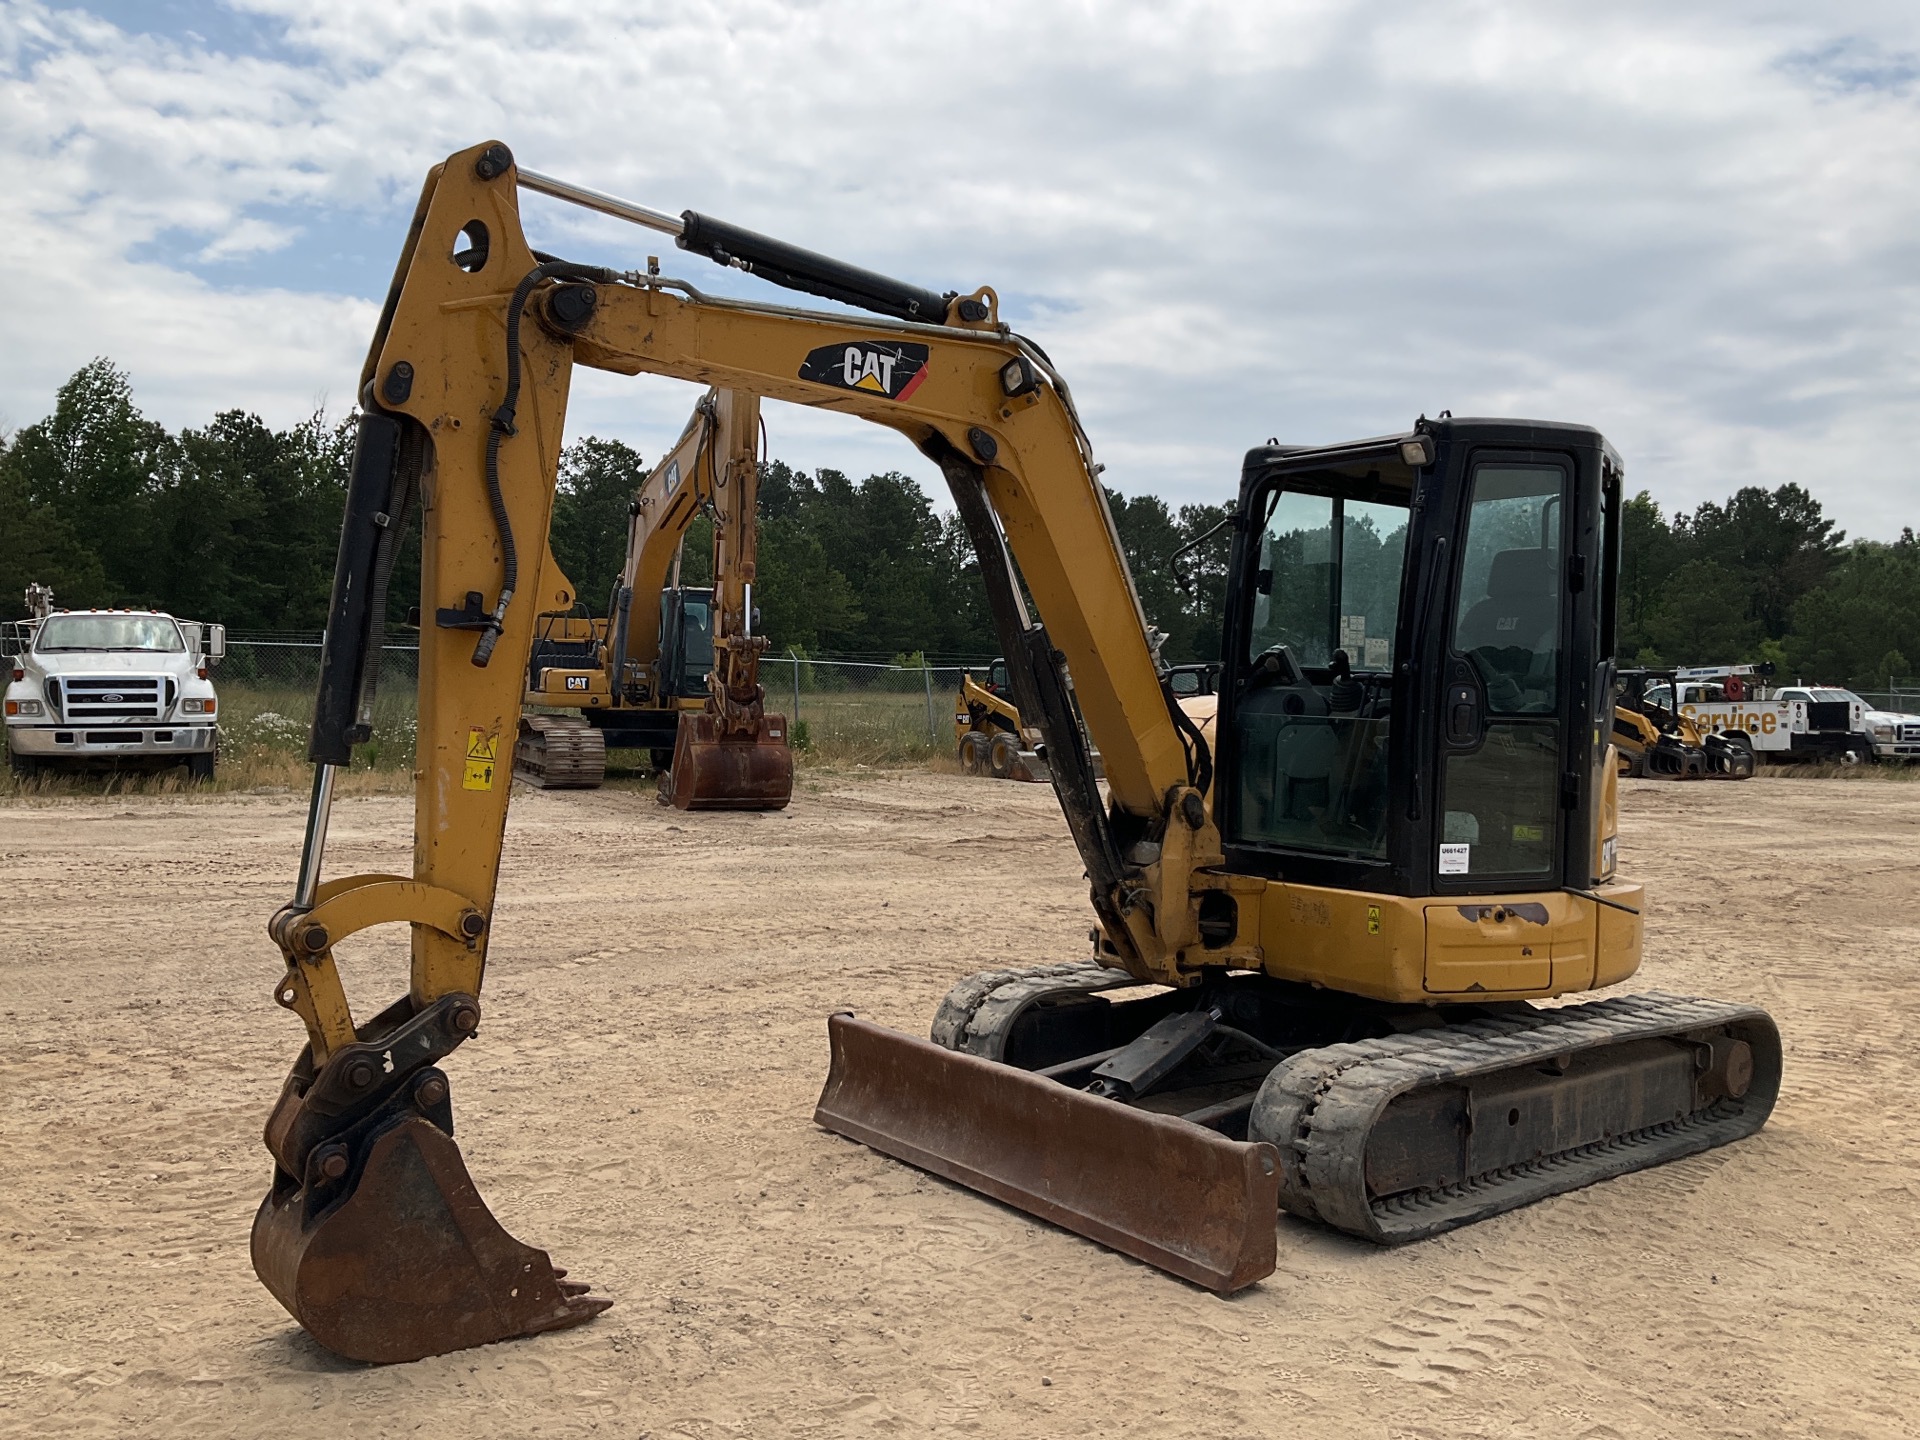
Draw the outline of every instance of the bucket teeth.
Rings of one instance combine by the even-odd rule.
[[[360,1136],[352,1143],[352,1162],[338,1184],[317,1177],[301,1184],[282,1172],[255,1218],[252,1235],[252,1258],[259,1277],[316,1341],[345,1358],[378,1363],[407,1361],[583,1323],[612,1304],[553,1266],[545,1252],[520,1243],[505,1231],[480,1198],[453,1138],[417,1113]]]

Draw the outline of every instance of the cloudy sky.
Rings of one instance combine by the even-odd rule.
[[[1334,441],[1404,427],[1421,411],[1535,416],[1596,424],[1626,456],[1630,482],[1681,508],[1749,484],[1806,483],[1852,534],[1889,539],[1920,513],[1920,4],[1830,1],[1270,0],[901,4],[894,0],[0,0],[0,237],[10,281],[0,319],[0,426],[36,420],[75,367],[104,353],[131,371],[141,406],[173,427],[243,406],[278,424],[347,401],[424,169],[477,139],[505,139],[523,164],[674,212],[691,207],[940,289],[995,285],[1008,317],[1048,349],[1074,386],[1111,484],[1180,501],[1225,499],[1250,443]],[[535,246],[624,265],[665,248],[665,268],[718,290],[788,297],[672,249],[666,239],[527,196]],[[680,428],[690,389],[581,373],[570,433],[617,435],[656,457]],[[771,406],[773,452],[798,463],[937,476],[896,438],[846,419]]]

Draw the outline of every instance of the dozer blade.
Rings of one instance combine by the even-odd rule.
[[[428,1119],[410,1117],[378,1134],[338,1199],[314,1193],[315,1186],[277,1187],[263,1201],[252,1228],[252,1258],[258,1276],[316,1341],[344,1358],[377,1363],[401,1362],[581,1323],[611,1305],[554,1269],[546,1253],[513,1240],[480,1199],[454,1141]]]
[[[732,809],[765,810],[783,809],[790,801],[793,784],[793,762],[784,716],[764,715],[753,734],[720,736],[714,717],[706,712],[686,712],[680,716],[666,798],[680,810]]]
[[[949,1049],[840,1013],[830,1018],[831,1069],[815,1113],[816,1123],[910,1164],[969,1187],[1211,1290],[1236,1291],[1272,1273],[1277,1259],[1278,1155],[1267,1143],[1240,1143],[1184,1121],[1125,1106],[1023,1070]]]

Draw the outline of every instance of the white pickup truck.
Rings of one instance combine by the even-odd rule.
[[[224,653],[224,626],[180,621],[164,613],[141,610],[56,610],[45,587],[33,586],[27,593],[32,617],[0,626],[0,664],[5,664],[4,719],[8,761],[16,774],[29,775],[43,767],[77,767],[91,762],[184,763],[194,778],[212,778],[217,762],[217,699],[209,673]]]

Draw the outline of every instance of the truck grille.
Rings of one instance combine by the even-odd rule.
[[[1904,723],[1899,727],[1899,739],[1902,744],[1920,744],[1920,722]]]
[[[114,675],[110,676],[59,676],[59,702],[63,718],[70,722],[113,720],[154,720],[164,718],[172,699],[173,682],[161,676]]]

